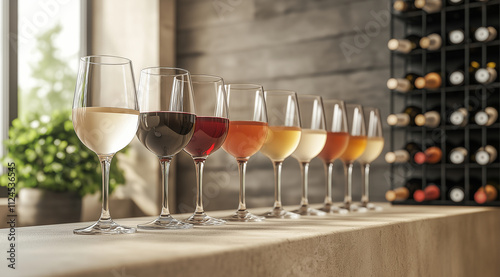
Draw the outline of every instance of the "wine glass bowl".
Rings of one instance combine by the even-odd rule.
[[[310,207],[308,199],[308,174],[310,161],[320,153],[324,147],[327,137],[322,99],[320,96],[312,95],[298,95],[298,105],[300,109],[300,117],[302,129],[299,143],[292,155],[299,163],[301,169],[302,179],[302,193],[300,207],[296,210],[292,211],[301,215],[314,215],[319,216],[327,214],[324,212]]]
[[[132,62],[126,58],[111,56],[87,56],[80,59],[79,67],[73,104],[72,119],[75,131],[82,143],[98,155],[101,164],[103,179],[101,216],[97,222],[88,227],[74,230],[74,234],[98,235],[103,234],[111,234],[134,233],[136,228],[122,226],[114,222],[110,216],[108,199],[109,189],[109,175],[110,165],[114,154],[130,143],[135,135],[138,125],[139,111],[132,66]]]
[[[239,205],[237,211],[224,219],[228,221],[251,222],[256,222],[263,221],[264,217],[251,214],[246,207],[245,192],[246,176],[246,165],[250,157],[259,151],[266,139],[268,128],[266,106],[263,89],[261,85],[253,84],[227,84],[226,89],[228,99],[229,117],[230,121],[228,134],[222,148],[229,154],[235,158],[238,164],[240,189],[239,192]]]
[[[298,145],[301,137],[301,125],[297,100],[297,96],[295,92],[286,90],[267,90],[264,94],[265,96],[269,127],[267,137],[260,151],[263,154],[269,158],[273,164],[275,179],[275,196],[273,209],[263,215],[267,218],[282,218],[291,219],[300,218],[299,214],[287,211],[282,207],[281,196],[281,170],[283,161],[294,152]]]
[[[142,70],[139,85],[139,100],[140,114],[139,127],[137,131],[137,136],[139,140],[147,149],[158,157],[162,173],[162,205],[160,217],[148,223],[137,225],[141,229],[157,230],[168,229],[183,229],[192,228],[193,225],[176,220],[170,214],[168,204],[168,180],[169,168],[172,158],[188,144],[194,134],[196,117],[194,111],[193,91],[189,72],[183,69],[163,67],[151,67]]]
[[[221,225],[226,224],[224,220],[211,217],[206,214],[203,207],[203,196],[202,192],[203,170],[205,162],[208,156],[219,149],[225,141],[229,127],[227,100],[227,96],[224,85],[224,81],[221,77],[208,75],[191,75],[197,116],[194,134],[189,143],[184,150],[192,157],[195,164],[197,180],[196,205],[195,213],[184,221],[196,225]]]

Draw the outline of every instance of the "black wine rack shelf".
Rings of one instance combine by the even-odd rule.
[[[483,67],[488,62],[495,62],[499,65],[500,49],[500,33],[494,40],[484,43],[474,41],[470,33],[471,29],[483,26],[492,26],[500,31],[500,0],[484,2],[466,0],[461,5],[450,5],[447,0],[443,0],[443,7],[439,12],[430,13],[420,10],[403,13],[398,13],[392,9],[394,0],[390,0],[391,14],[390,32],[391,38],[403,38],[407,35],[413,34],[424,36],[433,33],[441,34],[443,41],[442,47],[434,52],[423,49],[417,49],[407,54],[392,52],[390,60],[390,77],[401,78],[411,72],[422,76],[429,72],[440,72],[443,83],[441,88],[432,90],[427,89],[413,90],[407,93],[390,92],[390,113],[399,113],[405,106],[413,105],[421,107],[423,114],[434,106],[441,105],[441,123],[437,128],[417,127],[413,126],[403,127],[391,127],[390,151],[401,149],[408,141],[421,142],[423,149],[430,144],[441,146],[443,157],[440,163],[417,165],[408,163],[402,164],[391,164],[391,189],[403,186],[408,178],[421,178],[423,188],[432,180],[439,180],[442,192],[439,200],[419,202],[413,200],[395,201],[391,204],[418,205],[496,206],[500,206],[500,199],[482,204],[477,204],[473,199],[473,191],[471,191],[471,179],[480,180],[483,188],[490,179],[500,184],[500,164],[499,159],[490,164],[483,166],[470,162],[468,158],[463,164],[457,165],[448,162],[446,144],[451,140],[462,141],[463,146],[471,153],[476,149],[470,149],[471,140],[483,145],[490,144],[500,151],[500,122],[486,127],[470,123],[464,127],[453,126],[446,123],[447,113],[446,106],[460,108],[473,102],[484,108],[493,103],[500,104],[500,84],[499,79],[487,85],[473,85],[467,72],[471,60],[478,60]],[[465,194],[465,200],[457,203],[446,199],[447,184],[461,181]],[[465,79],[463,86],[447,86],[447,72],[457,69],[458,65],[464,65]],[[453,29],[463,29],[465,34],[465,41],[458,45],[449,45],[447,35]]]

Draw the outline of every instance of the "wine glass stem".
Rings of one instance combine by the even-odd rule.
[[[331,205],[333,204],[332,199],[332,187],[333,167],[333,163],[329,162],[331,163],[324,163],[325,170],[326,174],[326,194],[324,202],[325,205]]]
[[[238,160],[238,165],[240,181],[239,203],[238,210],[241,211],[245,211],[246,209],[245,196],[245,180],[246,170],[247,160]]]
[[[369,202],[369,176],[370,164],[362,164],[361,167],[362,178],[363,182],[362,189],[362,193],[361,202],[363,206],[366,206]]]
[[[301,206],[308,206],[308,178],[309,162],[300,162],[301,171],[302,175],[302,193]]]
[[[100,220],[109,220],[111,219],[109,209],[109,178],[110,166],[112,158],[113,158],[114,154],[110,154],[108,155],[98,155],[101,164],[102,174],[102,208],[101,213]]]
[[[350,206],[352,201],[352,173],[353,163],[351,162],[344,162],[344,166],[345,184],[344,206],[347,210]]]
[[[166,158],[160,158],[160,162],[162,174],[162,185],[163,183],[162,190],[162,208],[160,217],[161,216],[169,216],[170,214],[168,204],[168,184],[169,170],[171,159],[170,157]]]
[[[274,209],[280,209],[282,208],[281,197],[281,176],[282,162],[280,161],[275,161],[277,162],[273,162],[274,173],[275,181],[275,198]]]
[[[196,168],[197,185],[196,204],[196,208],[195,213],[199,213],[200,214],[204,213],[203,204],[202,184],[203,178],[203,172],[206,159],[196,159],[194,160]]]

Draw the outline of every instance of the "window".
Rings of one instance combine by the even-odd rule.
[[[82,1],[48,0],[43,1],[35,0],[19,0],[18,5],[18,54],[18,105],[19,117],[28,117],[35,111],[40,114],[49,114],[54,110],[64,109],[69,110],[71,107],[79,57],[81,53],[81,27]]]

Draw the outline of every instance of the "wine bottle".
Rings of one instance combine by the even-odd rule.
[[[409,199],[413,199],[414,192],[419,189],[421,189],[421,179],[412,178],[406,182],[404,186],[397,188],[393,190],[388,190],[385,195],[386,199],[390,202],[397,201],[401,201]]]
[[[457,203],[460,202],[464,201],[465,197],[464,183],[463,179],[458,182],[454,182],[447,180],[446,185],[447,190],[446,193],[446,199]]]
[[[421,109],[417,107],[413,106],[408,106],[401,112],[403,113],[394,114],[390,114],[387,118],[387,123],[392,126],[415,126],[415,121],[414,121],[416,116],[421,113]]]
[[[441,161],[442,155],[442,151],[439,147],[435,146],[429,146],[425,151],[416,153],[414,156],[414,159],[415,163],[420,164],[428,163],[429,164],[435,164]]]
[[[413,197],[415,201],[419,202],[436,200],[440,198],[441,193],[440,188],[439,181],[435,181],[437,182],[430,182],[423,190],[419,190],[415,191]]]
[[[486,187],[481,187],[475,191],[474,195],[474,199],[477,203],[482,204],[488,202],[495,201],[498,197],[498,190],[500,189],[500,185],[497,182],[489,180],[485,186]]]
[[[451,5],[459,5],[464,3],[464,0],[448,0],[448,3]]]
[[[449,74],[448,83],[452,86],[456,86],[463,85],[465,81],[465,74],[463,70],[455,70]]]
[[[467,125],[468,121],[468,117],[469,113],[468,109],[467,109],[463,107],[452,112],[449,118],[449,122],[453,125],[462,127]]]
[[[497,68],[496,70],[497,64],[494,62],[489,62],[485,68],[479,68],[475,73],[475,81],[481,84],[488,84],[494,82],[497,78]]]
[[[430,109],[426,113],[417,115],[415,118],[415,125],[419,126],[423,126],[431,128],[435,128],[439,126],[441,122],[441,118],[440,114],[441,110],[441,105],[437,105]],[[449,108],[446,108],[446,113],[448,113]]]
[[[442,0],[415,0],[414,4],[415,6],[416,7],[421,9],[428,13],[434,13],[440,11],[442,7]]]
[[[392,90],[395,90],[399,92],[407,92],[414,89],[414,85],[415,79],[419,77],[417,74],[411,73],[409,73],[404,76],[404,78],[390,78],[387,82],[387,87]]]
[[[498,118],[498,111],[496,108],[492,107],[486,107],[486,108],[475,113],[474,120],[477,125],[484,126],[489,126],[496,122]]]
[[[497,36],[497,31],[494,27],[490,26],[486,26],[488,27],[481,27],[477,28],[474,32],[474,37],[476,41],[481,42],[486,42],[494,40]]]
[[[393,5],[393,9],[396,11],[401,12],[407,12],[417,10],[417,9],[414,4],[414,1],[410,0],[396,0]]]
[[[421,38],[419,43],[421,48],[424,49],[426,49],[430,51],[434,51],[440,49],[442,45],[442,39],[440,35],[436,33],[433,33]]]
[[[413,142],[410,142],[406,144],[404,148],[399,150],[395,150],[394,152],[390,152],[386,153],[385,158],[386,162],[389,163],[402,163],[412,161],[414,160],[414,155],[419,152],[421,151],[421,149],[419,145]]]
[[[420,47],[419,45],[420,37],[416,35],[409,35],[402,39],[396,39],[394,38],[388,41],[388,47],[390,50],[406,54],[410,53],[413,50]]]
[[[450,31],[448,35],[449,43],[452,44],[460,44],[464,42],[465,40],[465,34],[463,30],[459,29],[455,29],[455,30]]]
[[[415,87],[419,89],[436,89],[441,87],[442,82],[441,75],[436,72],[432,72],[427,74],[423,77],[420,77],[415,80]]]
[[[453,147],[449,152],[448,158],[449,158],[450,163],[455,164],[462,164],[468,156],[468,151],[465,147],[459,146],[457,147]]]
[[[498,153],[496,148],[490,145],[485,145],[487,146],[481,147],[471,155],[471,161],[476,163],[480,165],[486,165],[491,163],[495,161],[497,158]]]

